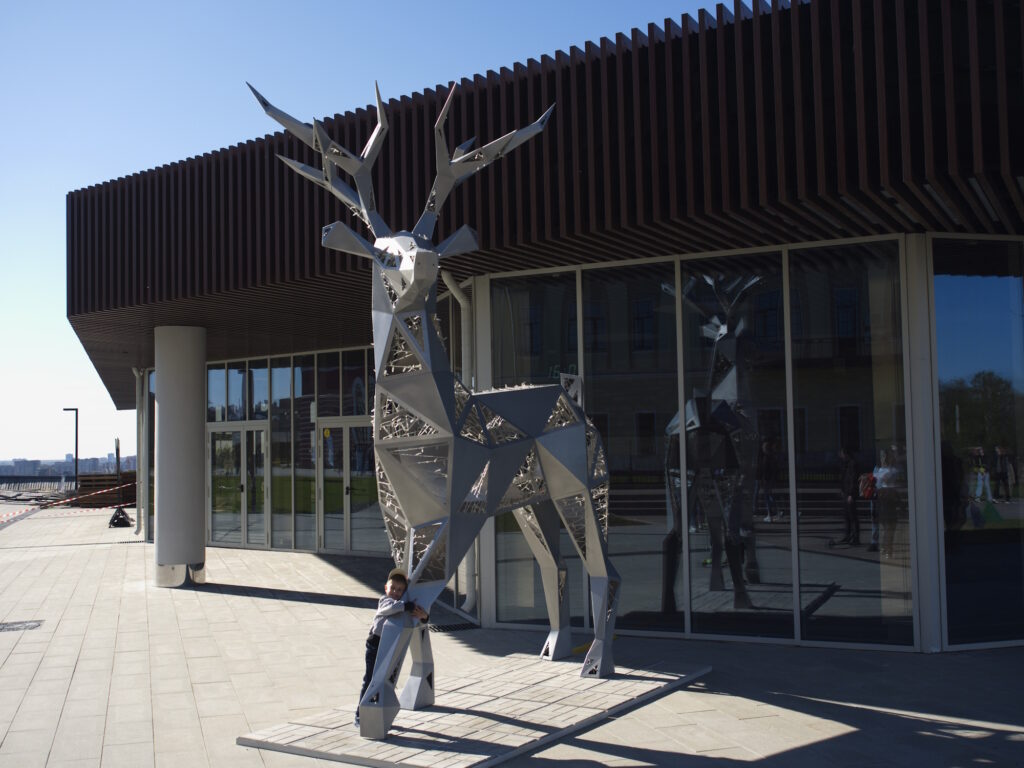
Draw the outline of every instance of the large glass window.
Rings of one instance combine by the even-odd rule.
[[[291,395],[292,371],[290,358],[284,357],[271,360],[270,386],[271,442],[271,546],[277,548],[291,548],[293,543],[292,526],[292,437],[291,420],[292,416]]]
[[[947,240],[933,243],[936,345],[941,437],[941,488],[944,537],[948,639],[951,644],[1024,639],[1024,502],[1021,498],[1024,470],[1024,322],[1024,244],[987,241]]]
[[[246,362],[227,363],[227,421],[233,421],[246,420]]]
[[[683,521],[679,512],[681,488],[685,486],[693,632],[783,637],[793,636],[793,610],[788,465],[786,457],[786,390],[781,257],[778,253],[748,256],[683,262],[681,276],[685,403],[683,413],[676,413],[666,428],[666,471],[670,481],[673,521],[663,556],[666,563],[665,590],[674,590],[676,605],[681,602],[678,566]],[[679,477],[679,439],[685,440],[686,479]]]
[[[575,272],[534,277],[494,280],[491,284],[492,350],[492,378],[495,386],[515,385],[525,383],[558,383],[560,373],[578,374],[578,365]]]
[[[313,355],[295,356],[293,367],[293,420],[294,446],[293,452],[294,474],[294,536],[295,548],[309,550],[316,549],[316,426],[316,393]]]
[[[267,362],[264,358],[248,361],[248,375],[247,398],[249,410],[249,419],[256,420],[266,420],[268,416],[269,396],[269,386]]]
[[[795,450],[797,490],[802,635],[805,639],[904,644],[913,643],[904,381],[898,243],[885,242],[798,250],[790,255],[791,315],[801,317],[800,334],[792,333],[793,401],[804,422],[796,427],[803,435]]]
[[[578,373],[578,346],[576,340],[576,284],[574,272],[551,275],[495,280],[491,284],[492,352],[492,378],[496,386],[530,383],[557,383],[561,372]],[[496,518],[496,548],[497,620],[503,622],[547,623],[547,617],[540,571],[512,513],[507,513]],[[569,535],[562,529],[559,546],[569,572],[570,614],[572,623],[579,626],[583,623],[586,586],[582,567]]]
[[[328,352],[316,354],[317,374],[317,413],[319,417],[333,417],[341,415],[340,397],[339,352]]]
[[[349,350],[342,353],[342,375],[341,392],[342,414],[346,416],[357,415],[363,415],[367,413],[367,399],[365,373],[365,353],[363,349]]]
[[[671,426],[677,419],[678,401],[674,264],[669,264],[587,271],[582,274],[583,304],[591,321],[584,323],[584,367],[585,403],[588,413],[601,414],[594,422],[603,438],[610,475],[609,516],[609,553],[622,579],[618,627],[683,631],[685,602],[680,565],[682,542],[678,497],[669,496],[673,487],[678,488],[678,441],[671,441]],[[674,460],[675,472],[665,470]]]
[[[219,422],[226,420],[227,392],[225,365],[221,363],[208,366],[207,375],[207,422]]]

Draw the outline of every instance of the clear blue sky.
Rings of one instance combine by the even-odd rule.
[[[541,56],[630,29],[713,6],[710,2],[647,0],[522,0],[516,3],[450,2],[239,2],[57,2],[46,3],[0,2],[0,145],[3,149],[0,199],[0,458],[60,458],[74,449],[74,420],[62,407],[80,408],[79,455],[106,456],[119,436],[123,455],[135,453],[135,411],[117,412],[65,316],[65,196],[67,192],[257,137],[275,129],[245,86],[247,79],[283,109],[305,120],[363,107],[372,101],[374,79],[386,99]]]

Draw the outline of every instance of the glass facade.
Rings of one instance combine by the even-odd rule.
[[[790,256],[790,299],[794,409],[801,413],[799,446],[795,450],[801,620],[804,639],[911,645],[913,640],[906,427],[899,250],[896,241],[793,251]],[[866,475],[865,493],[860,493],[860,475]]]
[[[293,502],[294,516],[294,548],[305,550],[316,550],[316,452],[317,444],[315,424],[316,418],[316,384],[314,370],[314,355],[293,357],[293,442],[294,490]]]
[[[617,627],[683,630],[684,601],[675,600],[682,587],[678,567],[682,541],[675,506],[666,506],[666,465],[672,446],[668,436],[677,414],[678,387],[673,263],[607,270],[588,270],[582,274],[582,305],[584,309],[583,359],[585,407],[603,440],[610,477],[609,513],[610,519],[609,552],[622,579]],[[678,447],[675,443],[675,465],[678,470]]]
[[[494,384],[555,381],[558,371],[583,370],[586,412],[603,437],[611,476],[608,552],[623,578],[618,628],[894,645],[913,645],[913,612],[899,240],[574,271],[491,280]],[[497,620],[542,623],[546,620],[538,572],[511,516],[496,525]],[[582,602],[586,578],[576,563],[569,565],[574,619],[589,624]],[[582,316],[581,346],[575,341],[577,305]]]
[[[577,306],[575,273],[570,272],[527,278],[514,278],[491,281],[492,380],[494,386],[510,386],[526,383],[558,383],[560,373],[578,374]]]
[[[491,281],[492,380],[495,386],[558,383],[561,373],[578,374],[577,295],[575,272],[542,276]],[[497,617],[499,621],[545,624],[547,619],[540,572],[512,513],[505,513],[496,519],[496,551]],[[585,609],[583,568],[569,535],[563,530],[560,537],[560,550],[569,572],[570,614],[573,625],[583,626]]]
[[[675,416],[669,431],[673,452],[682,438],[686,457],[686,503],[693,632],[781,637],[793,637],[791,533],[787,452],[784,308],[781,253],[767,253],[734,258],[688,261],[681,265],[681,295],[685,399],[682,413]],[[673,483],[673,514],[681,482],[677,476]],[[680,530],[681,521],[676,518],[674,530]]]
[[[270,389],[271,405],[270,417],[271,435],[271,547],[290,549],[293,543],[292,514],[292,429],[291,360],[287,357],[271,359]]]
[[[935,337],[941,441],[941,503],[948,640],[951,645],[1024,639],[1024,502],[1021,497],[1024,475],[1024,327],[1024,244],[992,241],[936,240],[933,246]]]
[[[933,446],[910,440],[906,383],[901,240],[897,238],[499,278],[484,282],[490,293],[491,385],[557,383],[561,373],[583,374],[583,405],[604,442],[610,479],[608,552],[622,579],[618,629],[910,647],[915,644],[914,543],[924,513],[940,536],[944,642],[950,646],[1024,640],[1024,419],[1024,243],[935,237],[925,252],[934,278],[931,289],[938,426],[935,443],[937,509],[915,510],[911,455],[930,461]],[[386,553],[389,548],[377,501],[370,419],[374,382],[372,349],[353,349],[209,364],[207,374],[211,544]],[[494,577],[495,618],[502,623],[547,624],[540,573],[513,515],[495,520]],[[570,620],[574,626],[590,627],[586,574],[568,533],[561,531],[561,548],[569,573]],[[449,295],[438,302],[438,320],[456,374],[462,374],[460,306]],[[463,567],[439,599],[460,606],[472,575]],[[153,531],[153,429],[149,430],[149,532]],[[154,424],[153,373],[149,373],[149,424]]]
[[[387,551],[386,537],[376,504],[375,483],[371,493],[364,487],[367,477],[373,477],[373,455],[370,428],[358,422],[336,428],[324,427],[317,436],[317,420],[363,416],[368,421],[368,403],[373,391],[372,357],[362,348],[211,364],[207,365],[207,404],[211,543],[233,546],[267,547],[278,549]],[[347,515],[360,519],[348,545]],[[346,470],[360,490],[346,493]],[[327,491],[318,497],[318,471]],[[345,462],[346,432],[350,432],[348,466]],[[317,507],[333,502],[331,509]]]

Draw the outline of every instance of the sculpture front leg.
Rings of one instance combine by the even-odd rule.
[[[419,625],[411,630],[410,651],[412,659],[412,668],[409,677],[398,699],[401,708],[415,710],[422,709],[432,705],[435,701],[434,678],[434,666],[428,625],[424,623]]]
[[[399,700],[395,692],[395,685],[404,656],[410,642],[412,631],[388,620],[384,626],[371,681],[359,704],[359,720],[360,734],[363,738],[380,740],[385,738],[400,708]]]

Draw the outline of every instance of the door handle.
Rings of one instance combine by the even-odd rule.
[[[350,486],[346,486],[345,489],[345,495],[350,495],[351,493],[351,488]]]
[[[244,485],[240,485],[239,487],[239,491],[242,492],[244,492]]]

